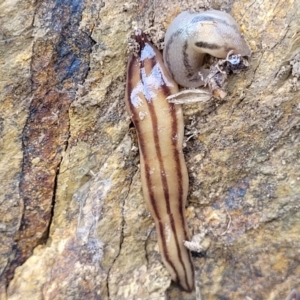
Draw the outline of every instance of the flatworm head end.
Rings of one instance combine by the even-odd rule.
[[[149,40],[146,35],[142,30],[138,28],[138,29],[135,30],[133,35],[130,37],[129,42],[129,48],[130,52],[132,52],[134,56],[140,56],[141,54],[141,52],[144,48],[147,42],[148,44],[149,42]]]

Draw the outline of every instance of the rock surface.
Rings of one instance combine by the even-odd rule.
[[[145,28],[159,47],[166,27],[179,12],[194,6],[192,1],[141,1],[126,2],[86,0],[6,1],[0,3],[1,35],[0,168],[1,189],[0,194],[0,299],[196,299],[261,299],[284,299],[293,288],[300,289],[300,195],[300,34],[300,1],[259,2],[247,1],[213,1],[207,5],[216,9],[224,9],[232,14],[241,28],[253,51],[249,70],[228,78],[228,97],[221,101],[214,100],[204,104],[184,105],[186,132],[185,154],[190,178],[187,217],[191,233],[201,238],[200,252],[194,254],[197,282],[196,294],[189,295],[181,292],[171,280],[160,259],[153,221],[144,203],[141,188],[136,135],[125,109],[124,99],[127,41],[135,25]]]

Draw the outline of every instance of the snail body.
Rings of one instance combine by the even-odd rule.
[[[168,28],[165,35],[165,47],[163,55],[165,64],[169,72],[176,82],[182,86],[193,88],[198,87],[204,84],[204,80],[209,71],[203,68],[203,60],[205,55],[208,54],[218,58],[226,58],[229,52],[243,56],[250,56],[251,52],[249,47],[246,41],[239,31],[236,21],[228,14],[224,12],[215,10],[211,10],[199,13],[192,13],[185,11],[179,14],[172,22]]]

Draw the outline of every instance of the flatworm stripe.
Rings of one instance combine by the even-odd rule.
[[[173,138],[179,131],[177,119],[175,115],[176,111],[173,109],[175,104],[172,104],[172,137],[173,151],[174,159],[176,162],[176,166],[178,182],[177,186],[178,188],[178,193],[179,197],[178,202],[178,209],[181,219],[182,228],[184,229],[184,239],[188,241],[188,234],[186,231],[186,224],[185,217],[183,214],[184,205],[183,201],[184,197],[184,194],[181,182],[182,182],[182,175],[179,154],[178,150],[176,148],[176,140]],[[189,263],[193,268],[193,264],[191,259],[191,255],[188,255]],[[185,274],[187,277],[187,272],[185,268]],[[188,285],[188,280],[186,277],[186,279]],[[194,277],[194,271],[193,273],[193,279]]]
[[[171,226],[175,239],[177,251],[178,258],[185,272],[186,282],[186,283],[188,287],[188,282],[187,277],[185,265],[184,265],[179,245],[178,238],[177,234],[174,220],[173,215],[171,211],[170,203],[169,190],[169,186],[165,176],[162,174],[165,174],[165,170],[162,158],[159,140],[158,132],[157,117],[153,105],[148,103],[148,107],[151,114],[151,118],[153,123],[153,137],[155,142],[156,154],[159,161],[161,178],[165,199],[167,212],[169,216]],[[165,256],[169,258],[168,253],[167,251],[164,251]],[[182,215],[182,212],[180,212],[180,215]],[[181,201],[179,203],[181,206]],[[178,161],[175,162],[178,163]],[[181,185],[181,183],[178,184]]]

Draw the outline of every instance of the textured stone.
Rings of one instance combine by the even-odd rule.
[[[195,299],[196,295],[183,293],[172,283],[159,255],[154,223],[144,203],[141,188],[136,135],[125,109],[124,101],[127,40],[135,25],[146,28],[156,44],[161,47],[163,32],[177,13],[190,7],[195,8],[194,2],[154,1],[126,2],[86,0],[53,0],[49,1],[3,1],[0,5],[1,30],[0,57],[1,64],[0,141],[0,175],[2,186],[0,193],[0,294],[1,299]],[[299,163],[300,140],[299,124],[300,120],[299,91],[300,3],[296,1],[266,2],[233,1],[229,4],[222,1],[210,2],[211,7],[230,11],[240,25],[253,51],[249,70],[240,74],[228,77],[228,95],[225,99],[184,106],[186,130],[185,154],[190,180],[187,215],[190,230],[193,235],[204,236],[201,253],[193,253],[197,281],[196,297],[204,299],[284,299],[293,288],[299,289],[300,212],[299,207],[300,168]]]

